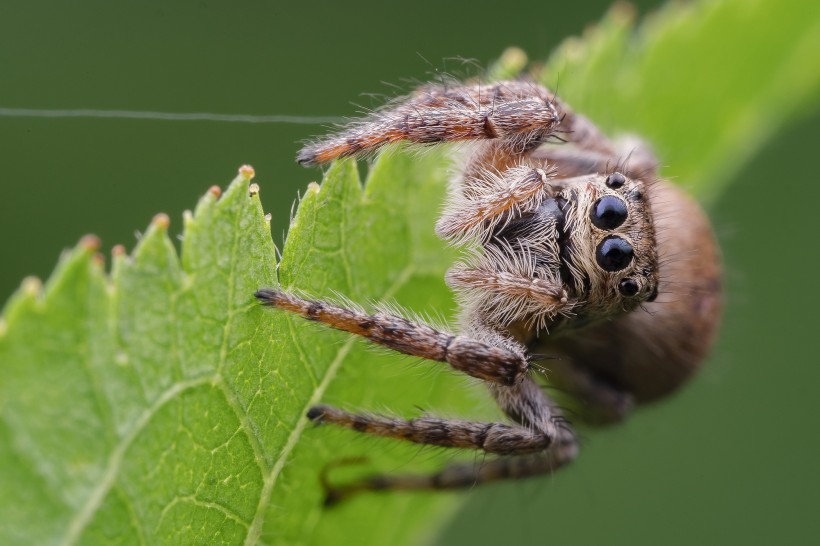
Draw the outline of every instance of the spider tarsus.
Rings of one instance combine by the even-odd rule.
[[[310,420],[318,424],[322,422],[325,415],[326,406],[320,405],[310,407],[305,416]]]
[[[296,159],[297,163],[301,166],[306,167],[314,166],[318,164],[317,160],[317,156],[311,148],[303,148],[298,154]]]
[[[258,289],[253,295],[259,300],[261,304],[266,305],[276,306],[278,301],[278,297],[283,293],[279,290],[268,288]]]

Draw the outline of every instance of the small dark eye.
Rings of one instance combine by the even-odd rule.
[[[651,302],[655,301],[658,295],[658,289],[657,285],[656,285],[652,292],[645,301]]]
[[[625,184],[626,179],[621,173],[615,172],[607,177],[605,182],[607,186],[613,189],[617,189],[621,187]]]
[[[597,227],[604,230],[612,230],[623,224],[627,218],[628,214],[627,207],[623,200],[612,195],[608,195],[599,199],[593,206],[591,213],[592,223]]]
[[[627,267],[631,262],[633,258],[633,248],[627,241],[620,237],[616,236],[609,236],[600,243],[596,251],[596,260],[599,266],[604,270],[609,272],[613,272],[621,270]]]
[[[639,288],[638,284],[635,280],[630,278],[622,279],[618,285],[618,289],[621,295],[628,297],[634,296],[638,292]]]

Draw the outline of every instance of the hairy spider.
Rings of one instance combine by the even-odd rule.
[[[326,486],[328,505],[365,490],[446,489],[546,473],[567,464],[577,455],[578,442],[556,399],[547,395],[531,373],[544,354],[558,357],[550,362],[549,383],[574,401],[578,420],[599,425],[624,419],[636,403],[650,402],[675,390],[697,369],[713,342],[722,306],[720,257],[709,223],[697,204],[673,185],[657,177],[657,162],[646,146],[636,138],[608,139],[587,119],[578,114],[544,88],[530,82],[508,81],[489,85],[429,85],[330,136],[307,145],[297,156],[303,166],[371,152],[391,142],[432,143],[471,141],[468,154],[436,228],[441,238],[464,247],[468,258],[450,268],[445,279],[457,293],[462,307],[459,336],[441,332],[430,326],[386,313],[371,314],[322,301],[313,301],[275,289],[262,289],[255,295],[264,303],[360,336],[401,353],[447,363],[456,370],[483,380],[512,424],[424,417],[411,419],[353,413],[325,405],[310,408],[308,418],[365,433],[435,446],[476,449],[499,456],[480,464],[456,464],[431,475],[378,475],[341,486]]]

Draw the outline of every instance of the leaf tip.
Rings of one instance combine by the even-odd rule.
[[[216,203],[223,195],[223,191],[218,185],[213,185],[205,192],[199,200],[193,212],[189,211],[184,211],[183,216],[184,224],[187,230],[189,223],[193,222],[194,218],[204,214],[206,210],[208,210],[212,204]],[[231,190],[229,186],[228,191]]]
[[[208,194],[209,193],[213,196],[218,199],[221,195],[222,191],[220,187],[216,185],[212,185],[208,190]]]
[[[103,271],[105,266],[105,257],[99,250],[101,247],[101,240],[97,236],[89,234],[81,238],[78,246],[82,253],[86,253],[91,255],[91,264],[99,271]]]
[[[158,245],[164,245],[162,241],[167,240],[168,229],[170,225],[170,219],[168,215],[164,213],[158,213],[152,219],[147,229],[143,235],[139,240],[132,254],[133,259],[137,260],[146,252],[153,252],[146,249],[156,249]]]
[[[518,76],[526,67],[529,60],[526,54],[521,48],[515,47],[509,47],[504,51],[496,62],[492,65],[488,71],[488,79],[493,80],[499,80],[512,79]]]
[[[255,177],[255,169],[250,165],[245,164],[241,166],[238,171],[240,176],[249,181]]]
[[[614,21],[622,25],[627,25],[632,23],[637,19],[638,10],[633,3],[623,0],[617,0],[610,8],[605,17]]]
[[[37,297],[41,295],[43,290],[43,282],[37,277],[33,276],[29,276],[24,278],[21,284],[20,291],[22,295],[32,297]]]
[[[94,253],[98,251],[101,246],[101,242],[99,238],[95,235],[91,234],[87,234],[81,238],[78,245],[80,249],[88,253]]]
[[[111,251],[112,273],[112,277],[118,271],[121,265],[127,256],[127,252],[125,246],[121,244],[117,244],[112,247]]]
[[[121,244],[118,244],[111,248],[111,270],[109,278],[109,288],[113,290],[115,284],[115,280],[119,278],[125,263],[128,258],[125,246]]]
[[[170,219],[168,215],[164,213],[157,213],[153,218],[151,222],[151,227],[158,230],[165,231],[169,228],[170,224]]]
[[[33,276],[29,276],[23,279],[18,290],[14,292],[5,305],[0,311],[0,338],[5,337],[9,327],[9,323],[13,324],[16,318],[27,311],[34,305],[38,305],[42,304],[44,293],[44,287],[43,282],[38,278]]]

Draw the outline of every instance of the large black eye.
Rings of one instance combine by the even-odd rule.
[[[633,258],[633,248],[627,241],[620,237],[616,236],[608,236],[599,244],[596,253],[596,260],[599,266],[606,271],[611,272],[622,270],[630,264]]]
[[[604,230],[612,230],[623,224],[627,218],[628,214],[627,207],[623,200],[612,195],[608,195],[599,199],[592,207],[591,216],[592,223],[597,227]]]

